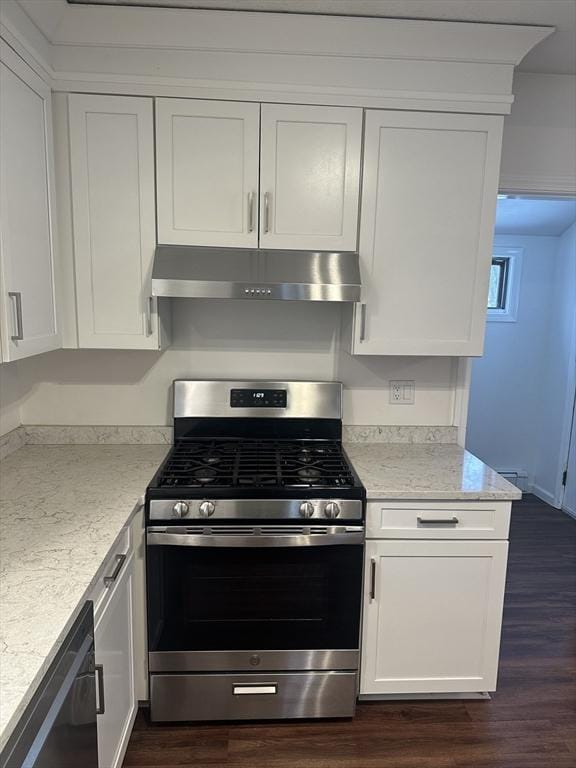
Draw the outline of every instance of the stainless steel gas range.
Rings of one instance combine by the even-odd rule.
[[[156,721],[336,717],[350,717],[354,714],[357,688],[364,532],[365,492],[341,445],[341,384],[332,382],[178,381],[174,383],[174,446],[147,489],[147,585],[151,720]]]

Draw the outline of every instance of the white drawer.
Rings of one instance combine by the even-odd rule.
[[[101,574],[88,599],[93,600],[94,610],[94,619],[96,624],[106,603],[114,582],[110,580],[121,571],[124,563],[128,558],[131,546],[130,526],[123,528],[117,541],[107,558],[103,568]]]
[[[490,501],[448,501],[444,502],[392,501],[373,501],[367,503],[367,538],[380,539],[507,539],[509,530],[511,503]]]

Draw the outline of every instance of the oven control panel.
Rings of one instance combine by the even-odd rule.
[[[230,391],[230,406],[233,408],[287,408],[287,390],[283,389],[248,389],[232,388]]]

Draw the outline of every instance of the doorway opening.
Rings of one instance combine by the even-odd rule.
[[[484,356],[473,361],[465,447],[503,474],[525,491],[533,493],[549,504],[576,517],[576,426],[573,421],[576,387],[576,198],[501,194],[498,200],[487,316]]]

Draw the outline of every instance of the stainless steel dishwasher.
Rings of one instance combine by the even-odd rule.
[[[0,756],[0,768],[98,768],[97,724],[96,675],[94,652],[94,636],[93,605],[91,601],[87,601],[21,718]]]

